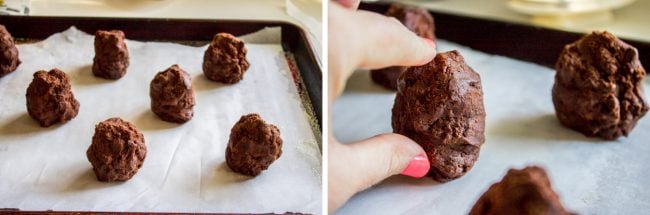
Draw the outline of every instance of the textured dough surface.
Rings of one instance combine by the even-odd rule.
[[[443,182],[459,178],[471,169],[478,157],[481,145],[485,142],[485,112],[483,102],[483,93],[479,74],[467,65],[459,52],[455,51],[440,53],[430,62],[422,66],[413,67],[401,74],[398,83],[398,90],[392,112],[392,126],[395,133],[403,134],[419,143],[427,153],[431,166],[429,174],[435,180]]]

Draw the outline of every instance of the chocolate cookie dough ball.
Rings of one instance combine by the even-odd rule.
[[[435,41],[435,32],[434,19],[425,8],[410,6],[397,3],[393,3],[385,14],[387,16],[396,18],[410,30],[417,34],[418,36]],[[397,80],[400,74],[409,67],[395,66],[371,71],[371,77],[374,82],[388,89],[397,90]]]
[[[572,213],[567,211],[562,205],[557,194],[553,190],[547,175],[545,171],[540,167],[532,166],[519,170],[511,169],[500,182],[494,184],[481,196],[472,209],[469,214],[474,215],[501,214],[535,215],[542,214],[567,215]]]
[[[422,66],[413,67],[401,74],[398,80],[398,90],[392,112],[392,123],[393,131],[411,138],[424,148],[427,154],[431,167],[428,175],[437,181],[444,182],[458,178],[470,170],[479,156],[480,147],[484,142],[485,118],[486,114],[484,109],[482,88],[480,76],[464,62],[464,58],[456,51],[440,53],[430,62]]]
[[[649,108],[644,96],[643,81],[646,73],[640,62],[637,50],[607,32],[594,32],[579,40],[565,46],[555,66],[557,70],[552,95],[557,117],[564,126],[580,132],[587,136],[608,139],[615,139],[623,135],[627,136],[632,130],[639,119],[645,115]]]
[[[60,70],[55,68],[47,72],[43,70],[34,73],[32,81],[28,87],[26,93],[27,109],[30,116],[39,122],[42,127],[48,127],[54,124],[67,121],[77,116],[80,104],[75,98],[71,90],[70,80],[66,74]]]
[[[195,98],[190,75],[179,67],[179,66],[175,64],[164,71],[158,73],[151,82],[150,87],[151,108],[154,113],[164,121],[179,123],[183,123],[190,120],[193,116],[193,107],[195,103]]]
[[[243,75],[249,67],[249,63],[246,58],[247,50],[243,41],[228,33],[219,33],[213,37],[213,39],[204,54],[203,71],[207,78],[211,80],[229,84],[233,84],[238,82],[243,79]]]
[[[401,73],[407,70],[408,68],[409,67],[401,66],[391,66],[393,67],[389,67],[370,71],[371,79],[376,83],[382,86],[387,89],[393,90],[397,90],[397,81]]]
[[[126,74],[129,63],[129,53],[126,44],[124,40],[125,36],[123,32],[119,30],[105,31],[100,30],[95,32],[95,40],[94,44],[95,48],[95,55],[92,70],[93,74],[98,77],[115,80],[121,78]]]
[[[4,25],[0,25],[0,54],[1,52],[0,59],[0,78],[16,70],[16,68],[22,63],[19,59],[19,53],[12,36],[6,29]]]
[[[226,151],[226,163],[233,171],[250,176],[256,176],[266,169],[276,160],[282,155],[282,141],[279,129],[275,126],[271,124],[267,124],[258,114],[249,114],[241,117],[239,121],[234,126],[231,131],[230,137]]]
[[[428,39],[435,40],[435,31],[434,20],[430,13],[425,8],[421,7],[410,6],[404,5],[397,3],[393,3],[390,7],[386,12],[385,15],[389,17],[394,17],[407,27],[407,28],[415,33],[419,36]]]
[[[131,123],[118,118],[110,118],[96,125],[91,144],[87,151],[87,157],[93,167],[93,171],[99,181],[126,181],[134,176],[142,165],[146,156],[147,150],[143,134]]]

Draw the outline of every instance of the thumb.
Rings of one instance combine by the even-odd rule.
[[[353,155],[351,164],[355,165],[352,169],[358,173],[359,179],[358,191],[363,190],[393,175],[400,174],[406,175],[417,178],[422,177],[428,173],[430,166],[428,159],[425,152],[422,147],[408,137],[398,134],[391,133],[378,135],[354,144],[350,144],[349,152]]]
[[[416,143],[407,137],[397,134],[382,134],[356,143],[344,145],[340,143],[332,136],[330,136],[330,142],[328,145],[329,157],[328,190],[328,206],[330,211],[334,211],[356,193],[361,191],[373,185],[390,176],[400,173],[414,177],[422,177],[428,172],[430,167],[429,162],[423,149]]]
[[[346,8],[353,9],[357,9],[359,7],[360,1],[361,0],[336,0],[339,4]]]

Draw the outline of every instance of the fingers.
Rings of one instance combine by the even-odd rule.
[[[429,171],[429,163],[423,148],[407,137],[397,134],[391,133],[378,135],[354,144],[349,145],[351,151],[355,156],[351,158],[353,167],[358,168],[356,171],[360,178],[363,178],[360,189],[365,189],[377,183],[390,176],[398,174],[411,167],[409,174],[416,174],[410,176],[422,177]]]
[[[331,212],[341,205],[357,192],[361,191],[379,182],[392,175],[401,174],[408,175],[412,177],[423,177],[428,172],[430,167],[429,162],[423,149],[416,143],[407,137],[397,134],[383,134],[352,144],[346,145],[342,145],[338,143],[334,144],[330,141],[329,152],[329,184],[328,189],[329,193],[328,206]]]
[[[375,69],[398,65],[407,66],[422,65],[432,60],[435,55],[435,44],[431,41],[420,38],[395,19],[371,12],[349,10],[336,3],[329,2],[328,46],[329,52],[328,56],[329,74],[329,97],[330,103],[341,93],[347,80],[354,70],[358,68]]]
[[[356,29],[356,25],[351,18],[356,12],[342,7],[342,6],[336,3],[329,2],[329,14],[328,18],[329,22],[328,27],[329,31],[328,36],[328,59],[329,75],[328,79],[329,89],[328,97],[331,105],[333,101],[342,91],[348,78],[351,74],[358,66],[360,59],[359,54],[356,54],[361,51],[359,50],[352,49],[352,44],[356,42],[350,39],[352,39],[350,35],[354,35],[360,29]]]
[[[357,38],[355,40],[359,44],[358,48],[365,51],[360,53],[361,55],[359,67],[369,69],[374,69],[397,65],[406,66],[413,66],[425,64],[433,59],[435,55],[435,44],[430,40],[419,37],[394,18],[389,18],[375,13],[358,10],[355,23],[359,24],[358,28],[363,30],[360,34],[356,34]]]
[[[360,3],[360,0],[336,0],[336,2],[337,2],[344,7],[347,8],[355,10],[357,9]]]

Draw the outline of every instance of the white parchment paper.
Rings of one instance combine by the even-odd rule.
[[[501,180],[509,168],[520,168],[530,165],[540,165],[546,169],[556,190],[567,208],[581,214],[644,214],[650,210],[650,116],[641,119],[629,137],[610,142],[588,137],[564,127],[557,121],[551,99],[551,90],[554,79],[554,70],[534,64],[479,52],[445,41],[438,41],[439,52],[458,49],[465,58],[467,63],[481,75],[486,113],[486,141],[481,150],[480,157],[471,171],[459,179],[441,185],[430,179],[413,179],[402,176],[395,176],[370,189],[355,196],[336,213],[345,214],[467,214],[481,194],[492,184]],[[370,81],[368,71],[358,71],[349,81],[345,92],[333,106],[333,132],[342,142],[351,142],[367,138],[376,134],[391,132],[391,114],[395,93],[384,89]],[[645,79],[645,94],[650,96],[650,79]]]
[[[311,129],[280,45],[247,43],[249,61],[251,66],[240,83],[227,85],[210,81],[203,76],[201,66],[205,47],[193,47],[170,43],[127,41],[131,63],[125,76],[115,81],[101,79],[92,76],[93,36],[72,28],[38,43],[19,45],[20,57],[23,63],[15,72],[0,79],[0,208],[18,208],[22,210],[52,210],[218,212],[296,212],[321,213],[321,156],[316,138]],[[135,124],[144,134],[148,152],[144,164],[137,174],[128,182],[108,183],[98,182],[86,157],[86,151],[91,142],[95,124],[111,117],[120,117]],[[267,121],[279,127],[283,141],[283,154],[268,170],[253,178],[234,173],[225,164],[225,150],[231,128],[241,115],[257,112]],[[26,112],[25,92],[34,72],[43,69],[48,70],[59,67],[71,77],[73,93],[81,104],[78,116],[69,122],[42,129]],[[172,65],[176,64],[192,75],[196,98],[195,114],[192,120],[184,124],[168,123],[160,120],[150,111],[149,84],[156,73]]]

